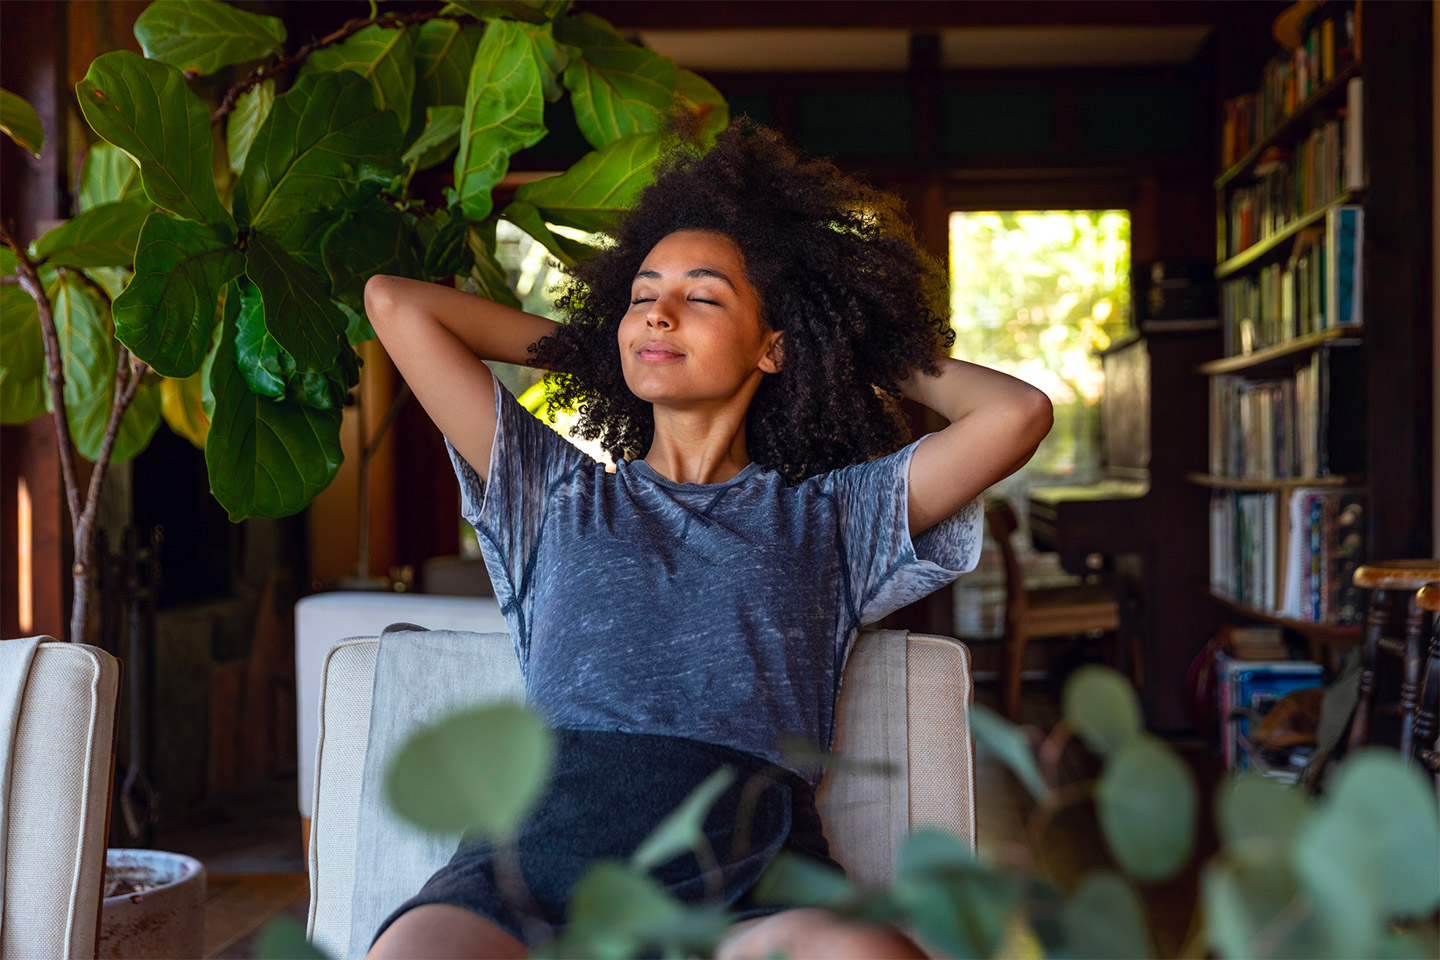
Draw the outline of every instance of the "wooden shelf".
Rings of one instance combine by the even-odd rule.
[[[1186,479],[1196,485],[1212,488],[1251,491],[1284,490],[1299,487],[1360,487],[1364,485],[1363,477],[1355,476],[1336,476],[1313,478],[1249,479],[1225,477],[1191,472],[1186,474]]]
[[[1340,326],[1298,337],[1244,354],[1235,355],[1200,364],[1196,369],[1201,374],[1212,375],[1229,373],[1265,365],[1289,356],[1306,353],[1325,343],[1351,339],[1357,340],[1363,335],[1363,326]]]
[[[1327,211],[1332,207],[1361,202],[1361,191],[1351,191],[1339,195],[1327,203],[1292,222],[1276,233],[1252,245],[1242,252],[1219,264],[1215,270],[1215,278],[1222,279],[1245,268],[1257,261],[1302,230],[1325,219]]]
[[[1263,138],[1243,157],[1215,180],[1215,190],[1222,190],[1231,182],[1249,171],[1264,152],[1271,147],[1289,143],[1296,140],[1313,125],[1313,110],[1331,100],[1343,98],[1350,79],[1358,74],[1358,64],[1352,64],[1339,72],[1324,86],[1320,88],[1302,103],[1269,134]]]
[[[1308,622],[1254,609],[1238,603],[1212,591],[1206,591],[1211,599],[1223,608],[1245,619],[1275,624],[1302,634],[1310,641],[1317,641],[1341,647],[1356,645],[1361,641],[1362,628],[1361,624],[1347,625]]]

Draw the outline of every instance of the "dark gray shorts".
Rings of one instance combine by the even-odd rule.
[[[830,857],[811,787],[802,777],[765,759],[727,747],[672,736],[556,729],[556,762],[547,796],[524,824],[516,841],[523,878],[532,904],[527,907],[503,895],[495,874],[495,850],[490,841],[466,834],[450,860],[380,925],[371,944],[403,912],[422,904],[449,903],[484,916],[532,948],[555,937],[563,926],[571,889],[592,862],[603,859],[625,861],[658,824],[716,769],[728,765],[738,774],[712,808],[703,828],[720,868],[719,900],[712,899],[699,861],[688,853],[652,869],[651,876],[682,902],[722,904],[740,921],[781,911],[783,906],[758,904],[752,899],[753,886],[778,851],[783,850],[841,869]]]

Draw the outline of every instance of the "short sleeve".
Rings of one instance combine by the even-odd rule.
[[[529,579],[545,513],[560,481],[573,475],[577,469],[596,462],[528,412],[500,382],[494,377],[496,428],[491,450],[488,484],[446,437],[445,445],[460,484],[462,516],[475,530],[496,594],[513,634],[522,666],[528,655]]]
[[[891,455],[826,473],[824,488],[835,496],[853,613],[862,627],[945,586],[977,566],[982,546],[984,513],[983,494],[912,539],[909,530],[908,505],[909,464],[922,437]]]

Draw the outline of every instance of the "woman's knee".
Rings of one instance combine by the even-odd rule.
[[[529,955],[526,946],[495,923],[473,912],[448,904],[425,904],[408,910],[395,919],[373,945],[367,955],[367,960],[484,960],[488,958],[522,958]]]
[[[716,952],[716,960],[757,960],[779,954],[793,960],[812,958],[830,960],[890,958],[926,958],[926,954],[907,937],[893,928],[845,921],[824,910],[805,908],[795,908],[735,927],[732,934],[722,941]]]

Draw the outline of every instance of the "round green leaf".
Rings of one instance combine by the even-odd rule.
[[[102,138],[129,154],[139,165],[145,192],[152,202],[177,216],[204,223],[222,224],[233,228],[233,220],[218,199],[211,167],[210,110],[187,86],[179,69],[125,51],[113,51],[95,59],[75,89],[85,120]]]
[[[526,183],[517,188],[514,200],[537,207],[546,221],[592,232],[606,232],[618,216],[633,205],[640,192],[652,181],[662,142],[662,133],[643,133],[623,138],[585,155],[563,174]]]
[[[952,955],[963,957],[992,957],[1003,942],[1011,920],[1021,903],[1022,885],[1020,878],[1012,874],[989,870],[977,864],[969,868],[938,871],[902,879],[895,884],[892,899],[923,940]]]
[[[1095,871],[1086,875],[1076,893],[1063,907],[1062,920],[1066,933],[1067,955],[1080,960],[1145,960],[1155,955],[1150,939],[1144,909],[1135,891],[1125,879],[1109,871]]]
[[[181,70],[208,76],[225,66],[284,54],[285,25],[279,18],[251,13],[214,0],[159,0],[148,5],[135,22],[134,33],[146,57],[169,64]]]
[[[1339,952],[1332,927],[1316,910],[1285,859],[1274,857],[1265,847],[1256,856],[1247,850],[1230,851],[1226,858],[1216,858],[1207,865],[1201,882],[1202,911],[1207,941],[1220,957],[1230,960],[1255,960],[1266,957],[1309,958],[1335,958],[1358,955]]]
[[[414,34],[407,28],[388,28],[372,23],[339,43],[318,48],[309,55],[300,72],[301,77],[324,71],[351,71],[365,78],[374,87],[376,103],[381,110],[388,109],[395,111],[401,131],[409,129],[416,73]]]
[[[1320,901],[1335,905],[1354,898],[1373,898],[1377,913],[1413,916],[1430,913],[1440,901],[1440,826],[1436,819],[1434,791],[1414,769],[1406,767],[1395,752],[1378,749],[1357,752],[1345,762],[1326,801],[1301,829],[1295,843],[1296,868]]]
[[[1228,778],[1217,791],[1217,820],[1224,843],[1233,845],[1267,842],[1275,845],[1277,851],[1288,847],[1311,813],[1313,804],[1302,790],[1259,775],[1242,775]]]
[[[687,914],[684,906],[649,877],[622,864],[602,861],[591,867],[576,884],[569,906],[569,913],[561,955],[600,958],[636,957],[645,946],[656,942],[666,931],[674,931]]]
[[[143,223],[150,214],[150,208],[131,202],[123,201],[102,204],[88,209],[46,233],[32,244],[32,256],[45,259],[50,263],[84,268],[133,265]]]
[[[564,65],[548,26],[534,27],[508,20],[494,20],[487,25],[472,63],[454,168],[454,184],[470,220],[482,220],[491,212],[491,190],[505,176],[512,153],[539,142],[546,133],[543,117],[546,85]]]
[[[1143,718],[1138,698],[1130,682],[1112,668],[1088,664],[1075,671],[1066,682],[1062,698],[1063,714],[1066,721],[1092,750],[1103,756],[1111,755],[1143,731]]]
[[[971,707],[971,729],[977,743],[1008,767],[1037,800],[1043,799],[1049,791],[1039,770],[1034,754],[1026,737],[1019,727],[979,703]]]
[[[287,400],[277,401],[253,394],[236,368],[235,317],[228,305],[220,345],[210,361],[210,387],[214,400],[205,452],[212,493],[234,523],[251,516],[280,517],[292,515],[307,506],[333,479],[343,458],[340,440],[341,410],[315,410]]]
[[[376,108],[374,91],[367,80],[349,70],[301,76],[290,90],[276,98],[269,114],[254,137],[234,198],[235,216],[244,224],[282,236],[290,220],[314,212],[356,209],[386,186],[396,176],[402,133],[395,112]]]
[[[592,146],[598,148],[626,136],[659,130],[671,108],[679,78],[675,61],[626,41],[604,19],[592,13],[584,12],[554,22],[555,39],[578,48],[582,56],[572,59],[562,78],[569,91],[578,127]]]
[[[22,148],[29,152],[38,159],[41,155],[44,142],[44,130],[38,115],[32,106],[23,98],[0,87],[0,130],[7,134]]]
[[[395,812],[423,829],[443,834],[471,830],[493,838],[511,835],[542,796],[547,785],[553,754],[552,736],[537,715],[520,704],[501,703],[460,712],[414,735],[401,749],[386,774],[386,794]]]
[[[222,287],[241,272],[244,260],[223,227],[182,220],[155,211],[144,220],[135,253],[135,275],[112,305],[117,338],[137,356],[165,377],[187,377],[199,369],[207,351],[215,321],[215,309]]]
[[[142,186],[138,165],[126,152],[107,142],[98,141],[88,149],[82,162],[80,191],[77,206],[77,210],[86,211],[102,204],[125,200],[133,200],[145,206],[151,206]]]
[[[324,372],[336,362],[338,339],[345,329],[345,318],[328,295],[324,285],[308,268],[290,256],[271,238],[258,231],[251,233],[245,255],[245,274],[260,291],[264,307],[265,325],[270,334],[294,359],[300,372]]]
[[[770,903],[834,908],[853,900],[857,895],[857,889],[845,875],[810,859],[781,851],[771,862],[756,884],[753,895],[756,902],[762,904]]]
[[[1162,880],[1172,875],[1187,863],[1193,847],[1197,800],[1191,771],[1173,751],[1152,736],[1144,735],[1132,739],[1109,758],[1096,788],[1097,813],[1110,851],[1127,874],[1142,880]]]
[[[237,99],[235,107],[226,119],[227,153],[232,173],[242,175],[252,143],[273,108],[275,97],[275,80],[271,78],[254,85]]]
[[[308,940],[303,929],[297,922],[281,914],[267,923],[261,930],[255,949],[258,960],[329,960],[328,955]]]

